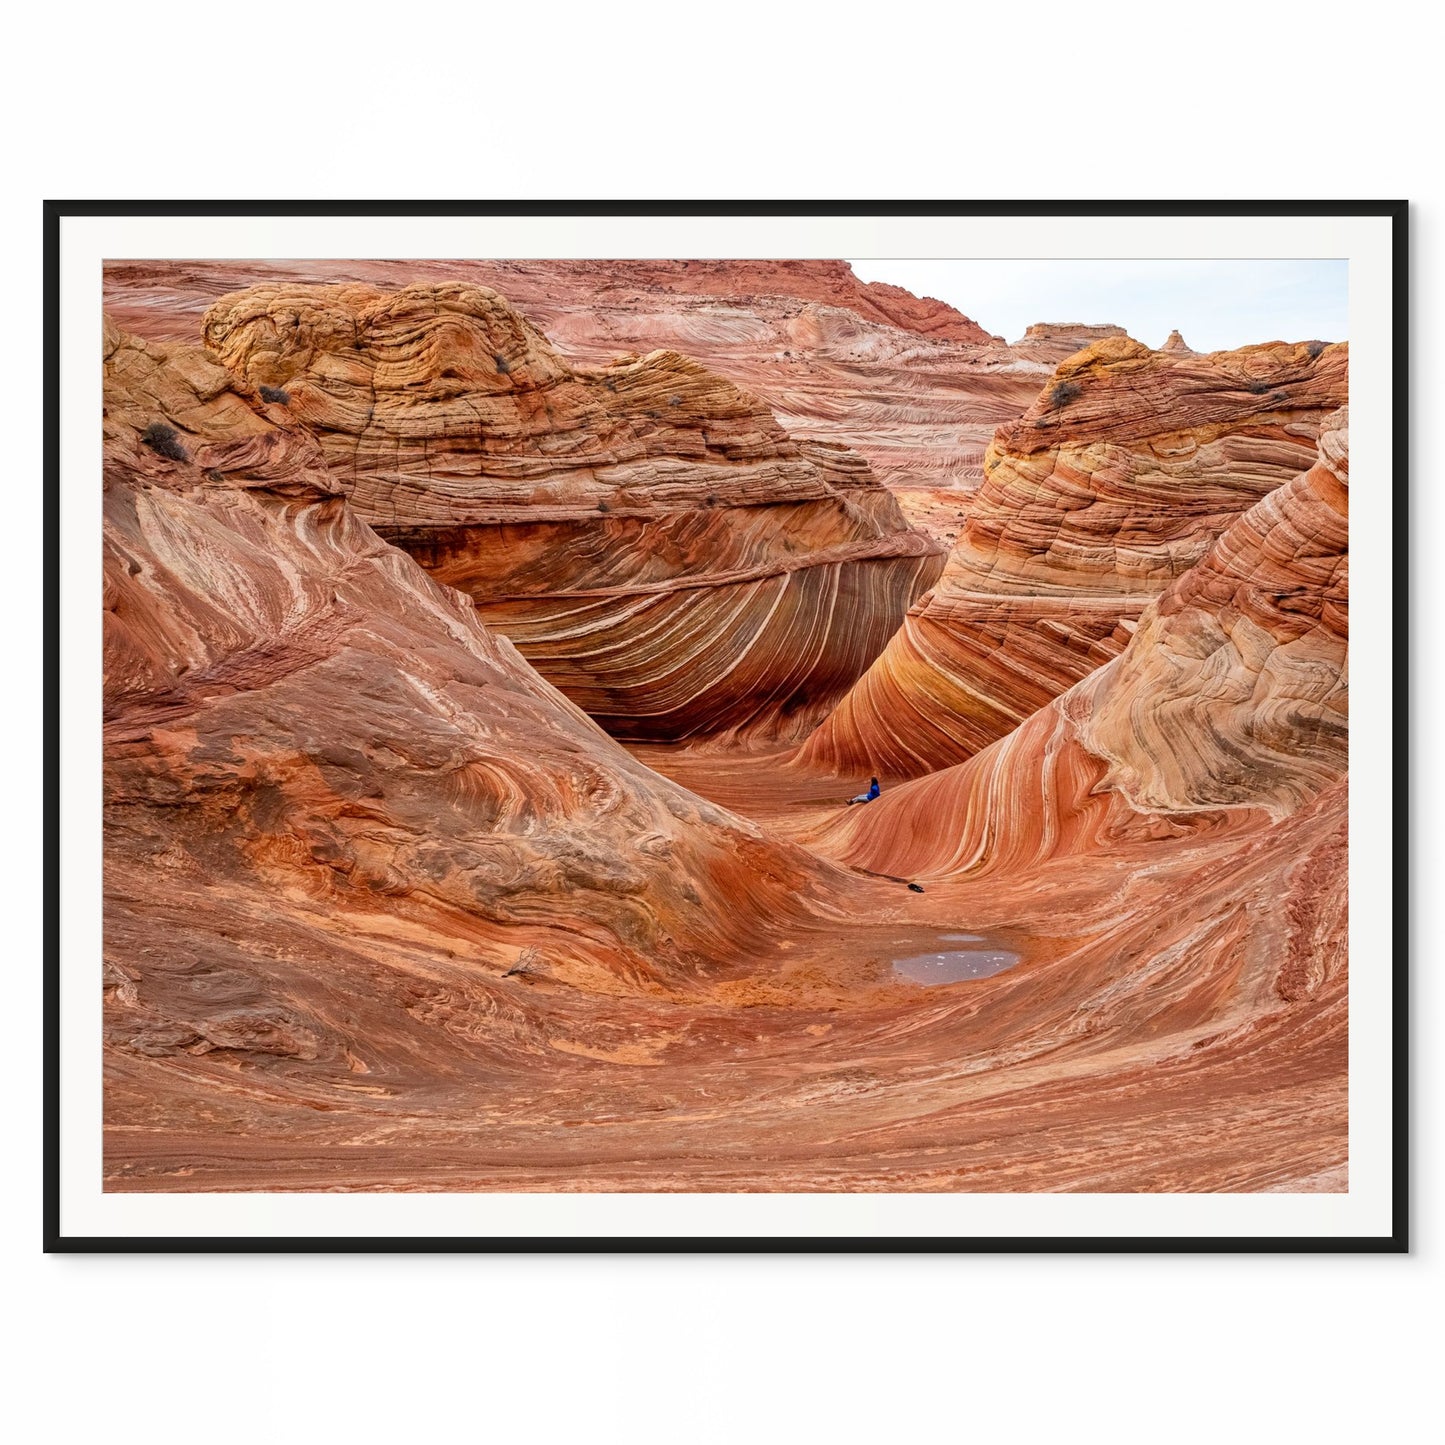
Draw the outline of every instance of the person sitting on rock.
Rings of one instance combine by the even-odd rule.
[[[881,790],[878,779],[873,776],[868,791],[847,800],[848,805],[867,803],[872,801],[880,796]]]

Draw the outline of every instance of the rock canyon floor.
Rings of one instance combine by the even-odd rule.
[[[118,262],[105,272],[105,1188],[115,1191],[1338,1191],[1347,1188],[1348,348],[1303,339],[1202,357],[1174,342],[1156,352],[1111,327],[1041,324],[1011,347],[945,304],[858,282],[843,262],[279,262]],[[881,797],[849,807],[876,774]]]

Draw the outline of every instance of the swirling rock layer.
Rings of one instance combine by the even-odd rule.
[[[903,786],[835,825],[828,850],[870,869],[912,877],[1024,872],[1061,857],[1104,854],[1121,841],[1252,830],[1288,816],[1343,781],[1348,765],[1348,413],[1343,408],[1325,420],[1314,465],[1234,520],[1204,556],[1148,607],[1128,649],[972,759]]]
[[[1198,562],[1233,518],[1310,464],[1322,419],[1346,399],[1347,347],[1277,344],[1206,356],[1150,351],[1125,337],[1099,342],[1059,366],[1054,380],[1022,418],[999,429],[987,460],[988,476],[938,585],[913,606],[901,631],[832,715],[806,742],[800,761],[839,771],[907,778],[954,765],[984,748],[1125,648],[1147,603]]]
[[[1316,463],[1309,471],[1274,491],[1228,527],[1200,563],[1181,576],[1145,614],[1129,648],[1104,674],[1083,736],[1085,747],[1111,764],[1107,781],[1139,808],[1174,813],[1250,804],[1284,816],[1341,778],[1348,764],[1348,408],[1325,419]]]
[[[202,314],[219,296],[258,282],[359,282],[382,286],[463,281],[497,290],[539,327],[574,365],[603,368],[620,354],[670,350],[691,356],[764,401],[791,435],[841,444],[866,458],[876,476],[898,496],[910,520],[944,541],[956,538],[969,492],[983,480],[983,453],[996,426],[1023,413],[1058,360],[1114,328],[1042,327],[1012,349],[948,306],[876,282],[865,286],[840,261],[422,260],[307,262],[114,262],[106,267],[106,303],[132,331],[162,340],[198,338]]]
[[[341,497],[308,436],[276,426],[230,386],[228,374],[201,351],[140,343],[106,331],[104,581],[107,1035],[118,1071],[131,1078],[144,1058],[218,1056],[211,1080],[288,1061],[337,1077],[440,1077],[457,1066],[455,1036],[495,1026],[494,1046],[547,1051],[546,1030],[518,988],[568,985],[605,994],[684,990],[766,947],[784,919],[810,919],[836,889],[827,866],[645,770],[485,627],[467,598],[432,581],[409,557],[380,540]]]
[[[314,434],[355,510],[441,580],[470,594],[487,624],[507,635],[542,673],[618,737],[673,740],[714,736],[801,737],[879,653],[911,600],[942,569],[941,549],[906,526],[896,504],[859,458],[839,448],[790,439],[755,399],[676,352],[657,352],[590,373],[573,372],[537,330],[493,291],[452,284],[381,292],[364,287],[259,287],[221,300],[206,314],[205,339],[251,395],[281,397],[288,417]]]
[[[105,1188],[112,1190],[1338,1190],[1347,1187],[1344,431],[1326,424],[1311,470],[1244,513],[1144,612],[1129,649],[969,762],[845,810],[836,783],[767,754],[638,747],[669,782],[622,751],[479,622],[476,609],[360,521],[291,398],[269,401],[202,351],[137,344],[109,331],[106,400]],[[927,990],[896,981],[889,964],[960,931],[984,930],[1024,958],[997,978]],[[924,895],[779,842],[784,828],[880,872],[925,874]]]
[[[1326,420],[1315,465],[1236,519],[1197,564],[1149,606],[1127,650],[966,763],[905,784],[812,835],[822,849],[876,872],[925,878],[931,896],[954,896],[979,924],[1001,916],[1074,937],[1067,961],[1014,1000],[1024,1019],[1059,1009],[1046,1029],[1065,1057],[1088,1044],[1113,1059],[1121,1109],[1133,1095],[1180,1100],[1218,1070],[1271,1106],[1302,1089],[1291,1129],[1312,1162],[1287,1187],[1344,1188],[1347,1139],[1348,856],[1346,623],[1347,615],[1347,431],[1343,411]],[[1221,1142],[1245,1121],[1224,1104],[1216,1114]],[[1017,1045],[1027,1049],[1033,1026],[1025,1021]]]

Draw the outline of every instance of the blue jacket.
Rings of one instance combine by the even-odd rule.
[[[870,801],[880,796],[881,788],[877,782],[873,781],[870,785],[868,793],[868,798]]]

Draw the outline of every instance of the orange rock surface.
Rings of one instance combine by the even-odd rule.
[[[434,343],[435,307],[417,328],[430,363],[398,367],[412,401],[392,400],[392,457],[434,456],[436,466],[384,468],[366,427],[342,450],[355,361],[319,346],[291,373],[290,325],[230,356],[105,334],[105,1187],[109,1190],[1033,1191],[1341,1190],[1348,1185],[1346,888],[1347,562],[1345,416],[1292,407],[1238,445],[1258,496],[1224,517],[1217,484],[1201,487],[1201,515],[1222,518],[1208,537],[1170,516],[1175,545],[1141,546],[1149,590],[1128,647],[971,759],[848,810],[837,782],[771,751],[618,744],[540,676],[473,604],[379,534],[351,497],[387,498],[426,528],[465,498],[528,495],[561,455],[591,455],[621,414],[606,398],[572,436],[537,420],[566,388],[606,384],[550,375],[548,354],[522,325],[515,382],[499,383],[468,317]],[[997,977],[928,989],[899,980],[893,960],[943,946],[959,930],[982,933],[1022,959]],[[516,446],[468,473],[435,425],[461,395],[483,398]],[[1143,454],[1119,387],[1113,417],[1087,416],[1088,446]],[[1100,573],[1083,527],[1056,529],[1074,576]],[[1050,410],[1035,407],[1010,455],[1019,475],[1050,447],[1026,444]],[[651,360],[608,370],[649,369],[721,397],[686,364]],[[1285,450],[1296,456],[1309,447],[1283,486],[1263,486]]]
[[[1116,327],[1034,327],[1018,348],[1010,348],[946,305],[877,283],[864,286],[841,261],[462,260],[294,262],[113,262],[106,267],[106,304],[128,329],[152,339],[198,339],[203,312],[221,295],[258,282],[357,282],[392,288],[419,281],[475,283],[500,292],[576,366],[604,368],[620,354],[671,350],[689,356],[761,399],[792,436],[839,443],[861,454],[901,501],[910,520],[944,541],[956,538],[969,494],[981,482],[984,451],[996,425],[1021,415],[1059,359]]]
[[[839,448],[791,439],[753,397],[673,351],[625,359],[600,372],[576,372],[506,300],[484,288],[455,284],[380,292],[367,287],[260,287],[221,299],[207,314],[203,337],[252,397],[286,397],[272,405],[316,437],[353,508],[385,537],[417,557],[435,577],[470,594],[486,624],[508,636],[540,672],[618,737],[679,740],[714,737],[799,738],[824,715],[881,650],[911,601],[942,568],[942,549],[906,525],[892,495],[874,481],[861,459]]]
[[[1293,1037],[1301,1075],[1320,1068],[1319,1122],[1331,1117],[1343,1160],[1347,977],[1347,765],[1348,451],[1347,412],[1326,419],[1315,464],[1235,520],[1200,561],[1150,605],[1126,651],[971,760],[897,788],[812,834],[821,850],[873,871],[923,878],[931,890],[1019,918],[1052,910],[1056,929],[1078,936],[1076,985],[1097,958],[1110,964],[1075,994],[1064,1036],[1096,1038],[1102,1050],[1154,1035],[1166,1074],[1232,1055],[1241,1077],[1290,1065],[1269,1052]]]
[[[310,931],[323,949],[360,932],[441,939],[459,967],[494,979],[532,948],[545,975],[606,989],[675,980],[735,956],[748,932],[806,912],[829,870],[644,769],[480,623],[467,598],[430,580],[410,558],[382,541],[342,498],[309,438],[275,426],[230,387],[228,374],[197,349],[140,344],[111,329],[106,333],[105,622],[108,943],[188,915],[232,918],[235,955],[254,921],[264,955],[271,923],[291,937]],[[173,425],[168,456],[143,440],[157,423]],[[209,1015],[162,1022],[207,1036]],[[305,1027],[335,1037],[334,1021]]]
[[[1004,872],[1014,877],[1066,856],[1098,857],[1133,841],[1267,831],[1325,794],[1342,789],[1348,761],[1348,412],[1343,408],[1326,419],[1314,465],[1237,518],[1199,561],[1148,607],[1127,649],[969,761],[906,784],[832,826],[826,851],[876,871],[930,879]]]
[[[1232,519],[1309,464],[1322,419],[1346,399],[1347,347],[1273,344],[1205,356],[1151,351],[1127,338],[1111,338],[1068,359],[1023,418],[999,428],[987,460],[988,476],[939,583],[912,607],[902,629],[830,718],[807,740],[799,761],[851,774],[911,778],[961,762],[1002,736],[1125,647],[1146,604],[1197,562]]]

